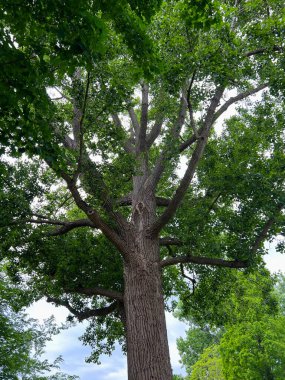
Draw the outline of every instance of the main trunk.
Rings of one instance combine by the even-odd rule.
[[[164,307],[161,274],[158,263],[158,243],[150,241],[146,244],[139,244],[141,249],[135,252],[135,260],[125,266],[125,287],[124,300],[126,315],[127,329],[128,380],[172,380],[172,372],[170,363]],[[142,250],[142,246],[148,251]]]

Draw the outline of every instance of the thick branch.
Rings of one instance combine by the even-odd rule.
[[[47,297],[47,302],[53,303],[59,306],[63,306],[67,308],[79,321],[83,321],[85,319],[92,317],[97,317],[106,316],[116,310],[117,306],[117,301],[116,301],[112,303],[108,306],[96,309],[91,309],[87,308],[83,311],[81,312],[72,307],[67,300],[61,300],[57,298],[51,297]]]
[[[144,151],[146,147],[146,137],[148,118],[148,85],[143,83],[142,88],[142,95],[141,114],[140,125],[139,127],[137,147],[138,153]]]
[[[156,120],[151,130],[146,139],[147,146],[148,150],[152,145],[156,139],[159,135],[160,134],[163,123],[164,120],[163,115],[160,114]]]
[[[220,87],[217,88],[214,96],[208,109],[203,126],[202,136],[199,140],[190,160],[186,171],[175,193],[168,206],[164,212],[156,221],[150,229],[150,235],[157,235],[159,232],[169,221],[172,218],[180,204],[190,184],[203,153],[205,148],[211,127],[213,123],[213,118],[215,110],[223,94],[224,88]]]
[[[130,139],[127,138],[124,142],[123,146],[126,152],[131,153],[135,152],[134,151],[134,147]],[[113,114],[112,117],[113,121],[117,128],[121,130],[122,131],[124,131],[124,129],[120,119],[118,115],[117,114]]]
[[[193,256],[180,256],[175,257],[172,257],[162,260],[160,264],[162,268],[165,267],[182,263],[189,263],[203,265],[207,265],[223,267],[234,268],[244,268],[248,267],[248,263],[245,261],[237,261],[239,260],[230,261],[222,259],[205,257]]]
[[[80,287],[82,288],[71,289],[67,288],[63,290],[67,293],[77,293],[88,296],[97,296],[95,295],[103,296],[117,300],[122,301],[123,301],[123,294],[117,291],[113,290],[106,289],[98,287],[92,287],[85,288],[87,287]]]
[[[256,55],[261,54],[268,52],[282,52],[284,49],[282,47],[278,46],[273,46],[273,48],[259,48],[249,52],[245,53],[245,57],[248,57]]]
[[[128,111],[129,113],[129,115],[131,119],[132,124],[135,134],[136,138],[138,136],[139,130],[140,126],[139,128],[139,123],[137,117],[133,108],[131,106]]]
[[[259,86],[241,93],[234,97],[232,97],[221,106],[215,114],[214,116],[214,120],[218,119],[231,105],[248,97],[251,95],[255,94],[260,91],[268,87],[268,83],[260,85]]]
[[[116,232],[109,225],[105,223],[96,210],[91,207],[82,199],[76,186],[74,182],[67,176],[63,172],[63,177],[66,181],[69,189],[71,193],[78,208],[85,212],[89,219],[94,225],[94,227],[100,229],[103,233],[118,249],[125,257],[128,253],[126,249],[124,242]]]

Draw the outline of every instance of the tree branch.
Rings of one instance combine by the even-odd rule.
[[[284,49],[280,46],[276,46],[276,45],[272,47],[274,48],[259,48],[252,51],[247,52],[245,53],[245,57],[249,57],[255,55],[262,54],[268,52],[282,52]]]
[[[159,135],[160,134],[163,123],[164,120],[163,115],[159,115],[154,124],[150,132],[146,138],[146,144],[148,149],[150,148],[156,139]]]
[[[136,138],[138,136],[139,130],[140,128],[138,120],[134,110],[131,106],[128,111],[129,113],[129,115],[131,119],[131,121],[135,134]]]
[[[222,259],[196,256],[178,256],[174,257],[170,257],[165,259],[161,261],[160,266],[163,268],[169,266],[178,264],[183,263],[189,263],[203,265],[208,265],[221,267],[236,268],[245,268],[249,265],[247,261],[242,261],[234,260],[230,261]]]
[[[70,191],[78,208],[85,212],[90,221],[94,224],[94,227],[100,229],[105,236],[115,245],[126,259],[128,255],[128,252],[124,242],[116,232],[113,228],[112,228],[106,223],[105,223],[96,210],[95,210],[90,206],[82,199],[74,181],[69,178],[64,172],[62,175],[65,180]]]
[[[66,288],[65,287],[64,292],[69,293],[77,293],[88,296],[93,296],[97,295],[106,297],[121,301],[123,301],[123,294],[117,291],[113,290],[106,289],[98,287],[79,287],[81,288],[72,289]]]
[[[181,246],[183,245],[183,243],[180,239],[171,237],[162,237],[164,238],[160,238],[159,241],[160,246],[168,246],[172,245]]]
[[[146,147],[146,137],[148,118],[148,93],[149,89],[147,84],[143,84],[142,87],[142,93],[141,114],[140,125],[139,127],[137,145],[137,152],[139,153],[144,151]]]
[[[48,233],[47,236],[58,236],[63,235],[76,228],[83,227],[90,227],[95,228],[95,226],[93,222],[92,222],[88,219],[82,219],[80,220],[73,221],[71,222],[67,222],[66,224],[59,228],[53,231]]]
[[[131,141],[131,139],[127,138],[124,142],[123,146],[126,152],[129,153],[133,153],[134,151],[134,147]],[[116,114],[112,114],[112,118],[114,123],[119,130],[124,131],[124,129],[120,119],[118,115]]]
[[[81,312],[72,307],[68,301],[66,300],[61,300],[57,298],[51,297],[47,297],[47,302],[52,303],[53,303],[59,306],[63,306],[67,308],[80,322],[91,317],[97,317],[106,316],[116,310],[117,306],[118,306],[117,301],[116,301],[112,303],[108,306],[96,309],[91,309],[87,308],[83,311]]]
[[[192,155],[185,173],[168,206],[162,215],[158,218],[150,229],[149,233],[152,235],[157,235],[159,232],[169,221],[172,218],[180,204],[190,184],[202,155],[204,151],[213,121],[215,110],[221,98],[225,88],[219,87],[216,91],[209,107],[203,125],[203,129],[201,137],[198,141],[197,145]]]
[[[196,124],[194,118],[193,109],[191,99],[191,92],[195,77],[196,71],[197,70],[194,70],[189,86],[187,90],[187,95],[186,99],[189,113],[190,119],[190,125],[193,131],[196,138],[197,140],[199,137],[198,132],[196,126]]]
[[[261,245],[265,240],[267,236],[269,231],[273,225],[276,219],[276,215],[272,216],[274,217],[269,218],[262,229],[259,234],[256,238],[254,243],[252,247],[252,252],[254,253],[259,249]],[[278,214],[279,214],[285,205],[281,204],[277,207],[276,212]]]
[[[154,188],[156,187],[160,179],[165,167],[165,163],[169,154],[169,146],[165,146],[165,147],[161,153],[157,161],[150,177],[149,180]],[[185,97],[183,93],[180,99],[180,106],[178,116],[176,123],[174,123],[170,133],[171,137],[171,141],[172,140],[176,141],[179,137],[181,130],[185,120],[187,108],[187,105]]]
[[[229,107],[231,105],[250,96],[268,87],[268,83],[264,84],[262,84],[254,88],[241,93],[234,97],[232,97],[221,106],[215,114],[214,116],[214,120],[218,119]]]

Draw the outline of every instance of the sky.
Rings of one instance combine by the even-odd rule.
[[[61,371],[73,375],[78,375],[81,380],[127,380],[126,358],[118,346],[110,357],[105,355],[102,356],[100,365],[86,363],[85,359],[91,351],[89,347],[84,347],[78,338],[82,335],[88,322],[83,323],[79,323],[75,326],[63,331],[51,341],[47,343],[46,350],[44,357],[52,361],[61,355],[64,361],[61,366]],[[178,337],[185,337],[185,332],[187,328],[186,324],[176,319],[172,314],[167,312],[166,315],[170,353],[172,366],[174,374],[178,374],[185,375],[185,371],[179,362],[179,354],[176,345],[176,341]],[[64,307],[56,307],[42,300],[31,306],[28,310],[29,316],[42,320],[54,315],[57,323],[65,322],[68,313]],[[285,255],[278,254],[274,249],[274,244],[269,245],[269,253],[265,257],[266,266],[272,273],[280,271],[285,272]]]

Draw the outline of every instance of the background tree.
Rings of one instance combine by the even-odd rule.
[[[189,379],[245,379],[282,379],[284,371],[285,356],[284,336],[285,332],[284,325],[284,315],[280,301],[284,295],[279,292],[276,297],[276,290],[281,289],[284,283],[281,276],[273,290],[273,281],[268,277],[268,273],[264,272],[263,274],[252,274],[246,277],[240,273],[225,294],[223,286],[218,287],[217,292],[226,296],[228,309],[223,318],[223,324],[219,323],[219,318],[213,317],[213,315],[222,313],[221,305],[215,302],[212,315],[203,315],[200,320],[199,325],[194,325],[188,330],[186,339],[178,339],[178,347],[182,356],[182,361],[186,368]],[[210,338],[207,342],[199,339],[199,335],[205,334],[205,328]]]
[[[83,340],[97,345],[91,359],[97,360],[100,353],[111,351],[115,341],[126,342],[129,379],[172,379],[168,348],[164,311],[169,296],[181,295],[186,307],[192,287],[203,279],[225,281],[224,272],[214,268],[238,268],[262,266],[263,242],[282,232],[283,208],[284,156],[280,147],[283,131],[282,99],[284,79],[283,24],[284,6],[282,2],[270,1],[239,2],[225,1],[205,2],[199,9],[197,1],[164,1],[157,14],[157,1],[141,6],[136,2],[103,2],[55,3],[53,8],[24,1],[23,6],[23,23],[15,21],[18,10],[12,5],[5,5],[1,23],[6,58],[20,55],[20,62],[8,59],[1,85],[8,93],[7,104],[1,108],[1,149],[10,155],[18,156],[24,152],[26,159],[11,163],[4,156],[1,162],[1,212],[2,228],[1,255],[9,259],[9,274],[16,279],[22,276],[37,297],[46,296],[48,301],[67,307],[78,320],[89,319],[91,323]],[[250,109],[228,123],[222,135],[214,134],[214,124],[230,105],[266,89],[263,103],[254,111]],[[178,174],[177,167],[184,161],[184,174]],[[200,298],[200,309],[206,302],[205,292]],[[104,43],[101,36],[107,31]]]
[[[54,363],[50,363],[46,360],[41,360],[41,355],[43,354],[46,341],[51,339],[52,336],[61,330],[55,326],[53,319],[46,320],[43,325],[39,325],[36,320],[28,319],[26,315],[23,313],[22,309],[28,300],[27,294],[21,289],[9,283],[2,270],[0,278],[0,290],[1,294],[0,311],[0,379],[6,380],[7,379],[16,380],[20,379],[31,380],[53,380],[57,379],[68,380],[74,380],[78,378],[74,376],[69,376],[59,372],[53,375],[48,375],[48,373],[58,368],[61,361],[59,356]]]

